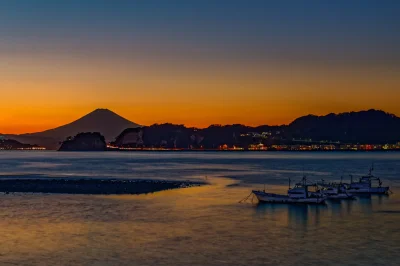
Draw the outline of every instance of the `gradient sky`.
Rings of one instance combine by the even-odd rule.
[[[140,1],[72,0],[59,1],[47,0],[1,0],[0,8],[0,133],[20,133],[40,131],[67,123],[97,108],[108,108],[137,123],[144,125],[167,122],[203,127],[213,123],[224,124],[239,123],[251,125],[288,123],[299,116],[311,113],[318,114],[375,108],[400,115],[400,1],[368,0],[263,1],[151,0]]]

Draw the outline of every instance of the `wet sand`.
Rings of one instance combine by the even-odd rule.
[[[74,194],[142,194],[151,193],[159,191],[173,189],[204,185],[205,184],[200,182],[180,181],[148,180],[139,180],[101,179],[68,179],[54,178],[52,179],[6,179],[0,180],[0,192],[7,193],[19,192],[28,193],[51,193]]]

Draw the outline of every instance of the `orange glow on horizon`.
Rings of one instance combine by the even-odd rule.
[[[400,83],[400,77],[395,69],[376,68],[367,66],[354,68],[289,65],[275,63],[251,64],[247,62],[234,63],[211,61],[199,63],[186,61],[154,61],[142,59],[135,63],[107,58],[95,58],[89,63],[78,58],[60,56],[28,57],[9,56],[5,55],[0,64],[1,79],[0,133],[16,134],[42,131],[69,123],[98,108],[107,108],[133,122],[143,125],[151,125],[155,123],[171,123],[202,128],[207,127],[211,124],[243,124],[252,126],[288,124],[299,116],[310,114],[323,115],[330,113],[364,110],[373,108],[382,110],[400,115],[400,108],[397,102],[398,87]]]

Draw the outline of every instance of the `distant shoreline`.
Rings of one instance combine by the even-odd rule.
[[[400,152],[400,149],[376,150],[334,150],[219,150],[215,149],[215,150],[211,149],[203,150],[178,149],[174,150],[175,149],[136,149],[128,150],[122,149],[120,150],[116,149],[112,149],[101,151],[91,151],[89,150],[85,151],[79,150],[81,151],[60,151],[51,149],[43,150],[29,150],[12,149],[8,150],[0,150],[0,152],[9,152],[13,151],[24,152],[44,152],[48,151],[55,152],[94,152],[98,153],[109,152],[169,152],[173,153],[186,152],[206,152],[239,153],[246,152],[244,153],[251,152],[259,153],[268,152],[291,152],[295,153],[312,152],[330,153],[331,152],[351,152],[358,153],[379,152]]]
[[[188,149],[133,149],[129,150],[123,149],[109,149],[105,151],[108,152],[112,151],[119,152],[255,152],[259,153],[266,152],[294,152],[298,153],[305,152],[400,152],[400,149],[376,150],[339,150],[341,149],[333,150],[224,150],[214,149],[198,150],[192,149],[194,150]]]

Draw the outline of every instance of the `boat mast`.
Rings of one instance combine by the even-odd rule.
[[[369,176],[372,176],[372,172],[374,169],[374,165],[373,162],[369,170]]]
[[[303,175],[303,187],[305,191],[305,197],[308,198],[308,188],[307,183],[306,179],[307,180],[305,175]],[[303,170],[304,172],[304,169]]]

